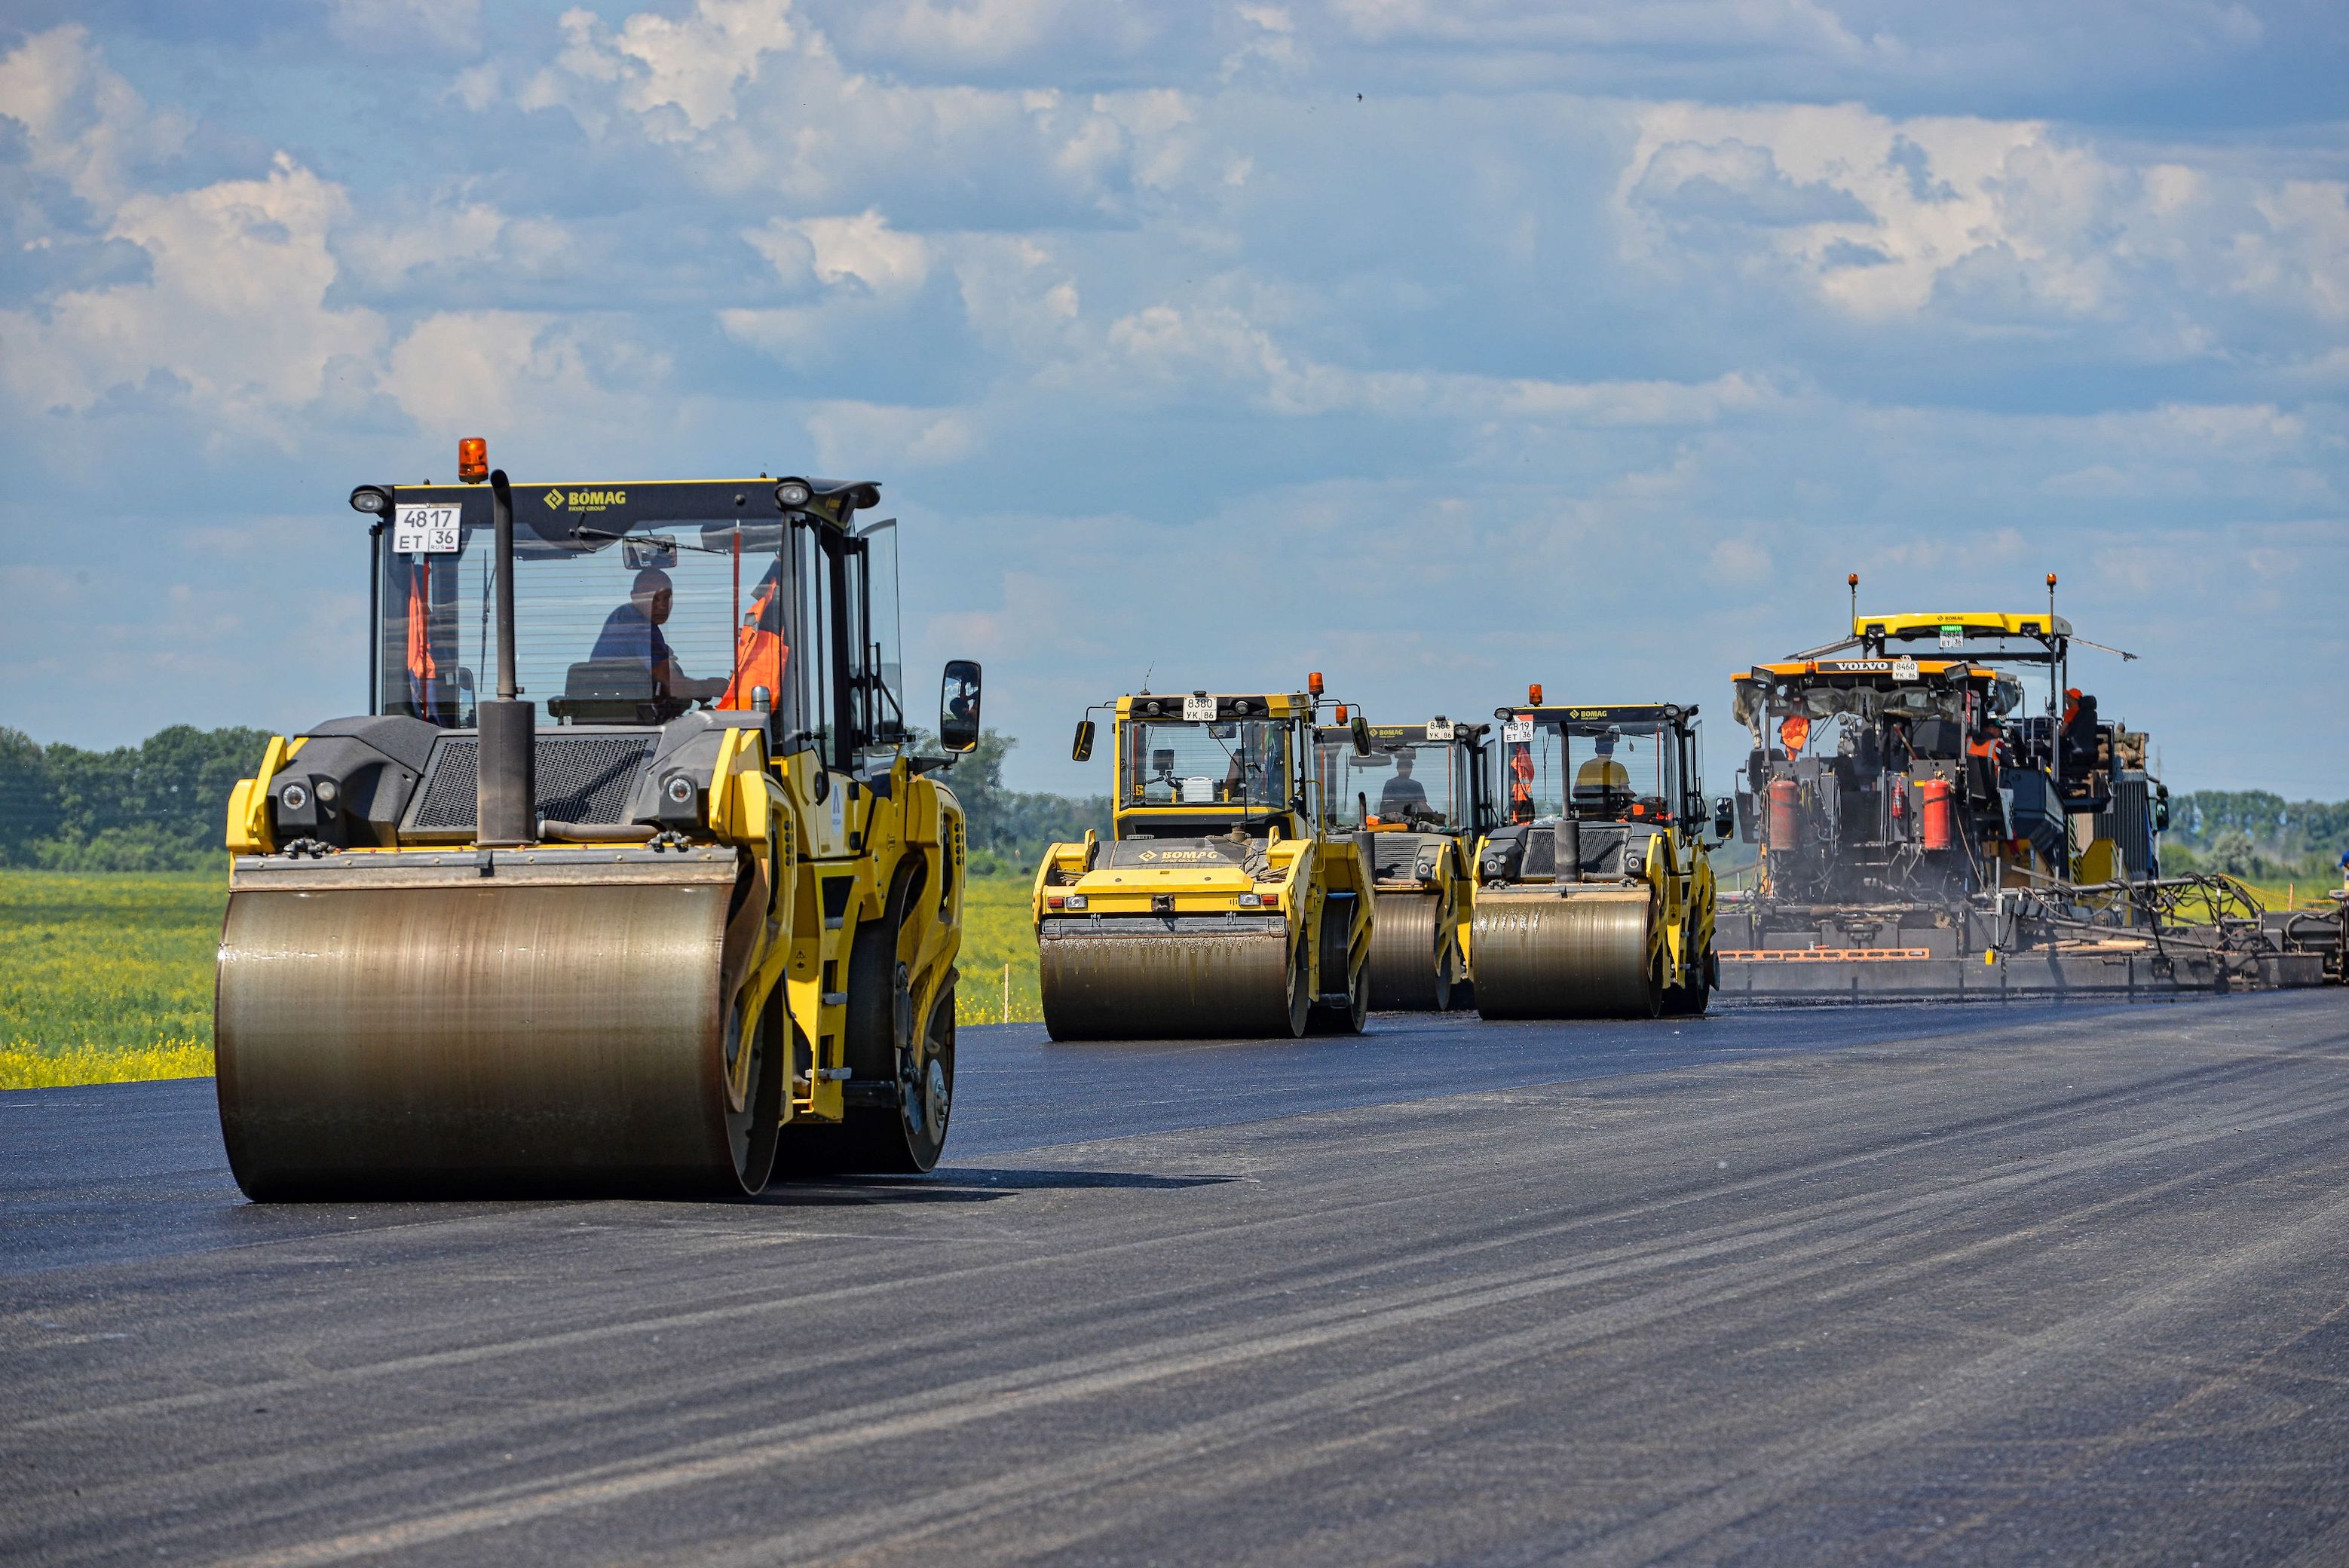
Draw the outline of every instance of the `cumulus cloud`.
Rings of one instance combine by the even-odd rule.
[[[612,28],[584,9],[564,15],[564,46],[522,94],[525,108],[563,108],[595,139],[639,138],[678,150],[693,177],[725,193],[773,192],[803,208],[862,208],[875,187],[912,193],[932,207],[961,209],[985,226],[1037,218],[1122,212],[1186,175],[1194,147],[1186,95],[1162,88],[1071,96],[1054,89],[908,84],[845,68],[823,33],[796,24],[786,0],[699,0],[683,18],[640,12]]]
[[[1637,140],[1617,184],[1627,255],[1699,271],[1716,267],[1792,279],[1823,303],[1868,321],[1936,314],[1986,327],[2098,321],[2124,325],[2150,357],[2190,357],[2211,352],[2220,324],[2211,318],[2230,296],[2283,315],[2340,320],[2349,267],[2349,181],[2254,179],[2220,166],[2199,168],[2168,158],[2132,158],[2041,122],[1951,119],[1894,120],[1855,105],[1733,108],[1678,102],[1636,110]]]
[[[117,209],[107,232],[143,250],[152,265],[147,281],[57,295],[38,311],[0,314],[0,330],[9,348],[4,373],[10,390],[31,407],[86,410],[115,387],[142,384],[160,374],[185,389],[189,403],[220,419],[274,428],[280,410],[323,397],[329,365],[380,348],[388,330],[377,314],[327,303],[336,267],[327,245],[328,230],[349,212],[345,191],[281,154],[264,179],[223,181],[189,191],[129,197]]]
[[[26,166],[35,174],[57,180],[83,201],[101,209],[116,205],[132,191],[136,176],[177,153],[187,140],[187,118],[173,108],[152,109],[125,78],[107,67],[85,27],[68,25],[30,36],[0,59],[0,114],[24,128]]]
[[[1533,677],[1717,702],[1722,669],[1816,641],[1840,615],[1845,570],[1896,599],[1921,585],[1995,603],[2059,569],[2075,619],[2148,655],[2106,689],[2168,711],[2174,758],[2226,705],[2181,637],[2206,613],[2319,629],[2308,669],[2348,653],[2321,629],[2349,513],[2349,214],[2339,153],[2319,135],[2100,129],[2079,105],[2129,82],[2218,82],[2295,23],[2215,0],[2142,0],[2126,23],[2102,1],[1930,14],[1830,0],[642,0],[544,18],[450,0],[333,0],[269,45],[316,75],[312,95],[209,95],[198,127],[171,103],[179,44],[147,36],[108,67],[101,25],[36,35],[0,57],[0,382],[11,410],[10,570],[64,586],[18,594],[36,625],[0,629],[0,660],[83,634],[69,562],[44,554],[51,515],[154,463],[261,438],[305,453],[284,481],[335,500],[355,474],[435,472],[453,435],[485,433],[516,471],[637,475],[801,466],[879,476],[906,519],[908,663],[978,651],[998,662],[999,721],[1036,738],[1181,640],[1206,663],[1185,679],[1254,681],[1267,663],[1340,669],[1384,711],[1468,711]],[[154,518],[129,573],[173,601],[171,679],[106,674],[179,717],[254,717],[202,676],[222,636],[328,667],[349,637],[253,618],[225,562],[245,519]],[[1229,586],[1299,557],[1346,563],[1350,615],[1265,623]],[[1661,628],[1630,585],[1686,577],[1704,614]],[[24,721],[128,711],[98,678]],[[1064,600],[1129,584],[1116,617],[1069,616]],[[305,604],[347,588],[344,562],[286,586]],[[2241,758],[2241,782],[2289,783],[2282,752]],[[46,453],[76,441],[92,457],[69,477]],[[466,29],[488,26],[499,46],[472,61]],[[378,48],[386,23],[430,46]],[[1035,744],[1022,782],[1055,781]]]

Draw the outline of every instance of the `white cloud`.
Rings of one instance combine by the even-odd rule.
[[[817,467],[828,474],[885,474],[901,469],[918,469],[955,463],[971,455],[979,441],[974,418],[958,410],[887,406],[844,400],[812,405],[802,415],[814,443]]]
[[[1108,357],[1071,367],[1071,375],[1090,379],[1102,393],[1145,397],[1242,395],[1262,410],[1285,417],[1352,413],[1400,419],[1494,420],[1590,428],[1699,424],[1777,401],[1775,390],[1753,377],[1733,373],[1702,384],[1621,380],[1582,383],[1423,370],[1354,369],[1320,362],[1283,348],[1272,335],[1227,305],[1188,310],[1160,303],[1120,318],[1108,327],[1104,346]]]
[[[129,194],[135,173],[180,151],[189,129],[185,117],[173,110],[153,111],[125,78],[106,67],[84,27],[68,25],[32,36],[0,60],[0,113],[26,127],[29,165],[35,172],[58,179],[78,198],[102,208],[111,208]]]
[[[2191,357],[2213,351],[2210,300],[2233,295],[2291,314],[2341,321],[2349,301],[2349,182],[2261,180],[2225,168],[2198,169],[2164,158],[2135,161],[2044,123],[1944,118],[1896,120],[1854,105],[1730,108],[1673,102],[1633,110],[1636,141],[1616,187],[1627,258],[1701,271],[1718,266],[1794,279],[1822,302],[1867,321],[1937,314],[1989,327],[2101,321],[2127,328],[2144,357]]]
[[[619,107],[640,117],[646,134],[657,141],[683,142],[737,116],[739,88],[760,82],[764,55],[792,47],[797,35],[791,19],[791,0],[697,0],[691,12],[679,19],[647,11],[630,15],[615,32],[590,10],[570,9],[560,17],[565,43],[554,70],[540,73],[523,97],[525,108],[575,103],[574,90],[561,78],[608,87]]]
[[[64,294],[36,311],[0,313],[0,330],[9,349],[2,374],[13,393],[31,407],[86,409],[113,387],[140,386],[159,371],[185,387],[190,405],[207,421],[282,430],[282,411],[324,397],[328,366],[342,358],[371,355],[386,339],[386,324],[371,310],[332,306],[326,300],[337,269],[327,244],[328,230],[349,213],[345,191],[280,154],[264,180],[223,181],[189,191],[128,197],[116,212],[108,233],[140,246],[151,260],[151,276],[144,282]]]
[[[825,285],[853,284],[875,295],[897,294],[918,289],[929,274],[930,249],[922,237],[895,232],[876,209],[854,216],[772,220],[762,228],[744,232],[743,238],[764,255],[787,284],[811,275]]]
[[[587,331],[576,323],[542,313],[492,310],[439,313],[421,321],[391,350],[383,384],[398,404],[427,435],[427,448],[443,449],[459,436],[497,431],[501,440],[544,445],[550,435],[584,449],[607,451],[621,439],[638,439],[654,425],[655,390],[667,380],[670,369],[667,356],[637,347],[624,335]]]
[[[792,22],[788,5],[700,0],[682,20],[640,12],[613,29],[584,9],[564,15],[564,45],[551,66],[536,74],[521,98],[524,108],[564,108],[593,138],[635,134],[683,153],[693,175],[726,195],[780,195],[799,209],[856,210],[871,204],[874,190],[919,192],[935,204],[968,204],[997,224],[1016,211],[1123,211],[1141,192],[1163,192],[1186,175],[1194,136],[1186,95],[1158,87],[1077,97],[1054,90],[903,83],[843,68],[823,34]],[[899,9],[898,20],[964,14]]]

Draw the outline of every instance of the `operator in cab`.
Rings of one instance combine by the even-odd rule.
[[[1393,775],[1384,783],[1380,794],[1377,814],[1383,820],[1400,820],[1407,822],[1414,815],[1430,815],[1425,789],[1413,776],[1413,758],[1408,748],[1395,752]]]
[[[1619,734],[1611,728],[1597,738],[1595,756],[1579,766],[1574,781],[1577,810],[1612,814],[1629,802],[1631,795],[1630,774],[1624,764],[1614,755]]]
[[[629,601],[615,609],[607,617],[590,655],[593,660],[639,664],[651,672],[658,694],[673,699],[707,700],[720,697],[730,683],[724,678],[694,679],[684,675],[660,629],[672,614],[675,593],[668,573],[657,567],[645,567],[636,574]]]

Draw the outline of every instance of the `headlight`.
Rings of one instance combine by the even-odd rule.
[[[684,775],[673,775],[664,786],[664,794],[672,804],[683,806],[692,802],[694,792],[693,784]]]
[[[281,802],[287,810],[298,811],[304,809],[309,802],[309,791],[299,782],[292,782],[285,786],[280,796]]]
[[[1066,895],[1065,907],[1071,912],[1084,912],[1088,907],[1088,896],[1081,893]]]
[[[787,480],[776,485],[775,495],[778,505],[785,509],[796,509],[807,505],[812,498],[812,488],[803,480]]]

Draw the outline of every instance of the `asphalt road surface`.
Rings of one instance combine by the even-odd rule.
[[[206,1083],[0,1094],[0,1562],[570,1564],[992,1563],[2349,1563],[2349,1006],[2333,991],[2115,1007],[1878,1008],[1735,1014],[1635,1026],[1507,1026],[1381,1016],[1360,1041],[1053,1047],[1031,1028],[968,1031],[948,1167],[931,1179],[799,1186],[742,1204],[595,1202],[264,1208],[243,1203],[225,1174]]]

